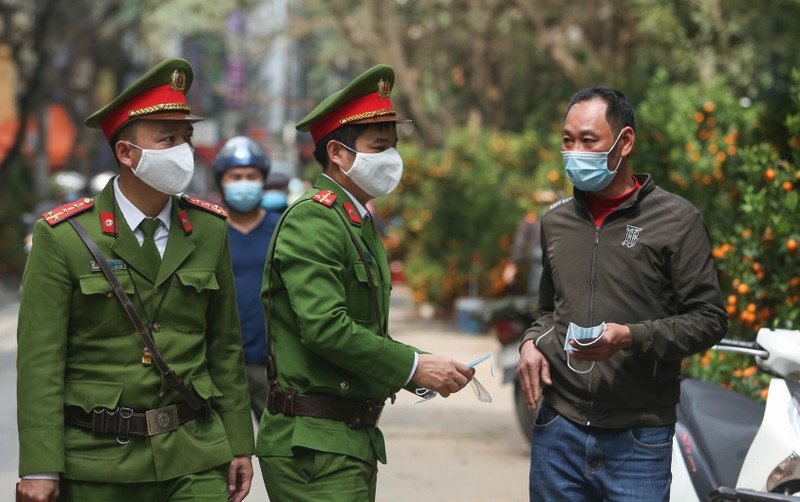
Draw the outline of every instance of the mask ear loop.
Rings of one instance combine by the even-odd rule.
[[[591,366],[586,370],[578,370],[573,367],[570,363],[570,356],[568,351],[566,357],[566,361],[569,368],[574,372],[580,374],[585,374],[591,372],[594,367],[595,363],[596,362],[592,361]],[[587,347],[592,345],[600,340],[604,335],[604,333],[600,333],[602,334],[591,341],[586,343],[582,343],[577,339],[573,338],[576,344],[582,347]]]

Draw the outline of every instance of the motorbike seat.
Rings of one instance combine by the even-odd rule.
[[[765,409],[765,405],[743,395],[709,382],[692,379],[684,379],[681,383],[681,394],[678,409],[678,420],[684,423],[694,438],[698,451],[706,460],[718,486],[735,486],[746,455],[763,419]]]

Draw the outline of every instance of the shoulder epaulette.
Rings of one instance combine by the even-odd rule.
[[[223,207],[184,193],[181,198],[182,201],[188,204],[225,219],[228,217],[227,213]]]
[[[42,213],[42,217],[50,226],[54,226],[64,221],[93,207],[94,200],[88,197],[65,204],[54,209],[53,210]]]
[[[332,191],[326,190],[322,190],[316,194],[311,199],[327,207],[331,207],[335,201],[337,197]]]

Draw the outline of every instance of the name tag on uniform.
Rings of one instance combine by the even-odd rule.
[[[125,263],[123,260],[115,259],[107,260],[107,261],[111,270],[124,270],[127,268]],[[91,272],[102,272],[100,265],[96,261],[92,260],[90,262]]]

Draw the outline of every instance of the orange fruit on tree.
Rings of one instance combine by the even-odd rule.
[[[791,191],[794,187],[794,184],[790,181],[787,180],[782,183],[782,189],[787,192]]]
[[[776,173],[775,169],[771,168],[767,168],[769,169],[766,169],[763,176],[765,181],[767,182],[771,182],[775,180]]]
[[[794,254],[797,251],[798,247],[798,242],[795,238],[791,238],[787,241],[786,245],[787,249],[788,250],[790,254]]]
[[[748,293],[749,291],[749,287],[746,283],[742,283],[737,286],[737,291],[740,295],[744,295]]]

